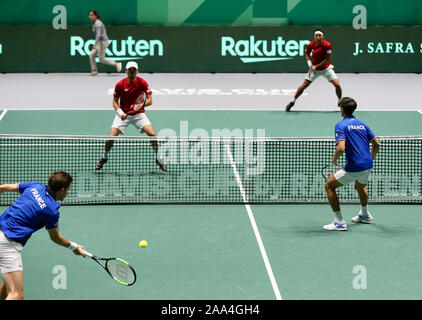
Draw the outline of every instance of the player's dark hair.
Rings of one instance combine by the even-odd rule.
[[[67,189],[69,187],[73,180],[72,176],[68,173],[63,171],[57,171],[59,172],[54,172],[49,178],[48,182],[48,186],[53,192],[57,192],[63,189]]]
[[[341,107],[343,108],[346,115],[348,116],[352,116],[353,114],[353,113],[357,107],[357,105],[356,101],[352,98],[349,97],[345,97],[341,99],[340,106]]]
[[[96,19],[102,20],[100,15],[99,14],[96,10],[90,10],[89,14],[90,12],[91,14],[91,12],[95,15]]]
[[[318,31],[323,33],[324,36],[324,31],[321,29],[315,29],[314,31],[314,35],[316,31],[317,32]]]

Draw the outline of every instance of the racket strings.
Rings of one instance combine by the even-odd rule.
[[[135,279],[135,275],[133,271],[128,264],[116,259],[111,260],[107,261],[107,268],[110,273],[111,276],[116,279],[122,282],[127,284],[131,284],[134,283]]]

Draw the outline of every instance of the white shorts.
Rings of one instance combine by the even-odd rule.
[[[320,76],[324,76],[328,81],[332,81],[333,80],[338,79],[338,78],[334,70],[334,66],[332,65],[330,65],[327,69],[321,70],[315,70],[311,72],[308,72],[308,73],[305,79],[312,82],[314,80]]]
[[[336,180],[342,184],[342,185],[346,185],[354,182],[357,181],[361,184],[367,185],[368,184],[369,176],[372,170],[373,169],[364,170],[366,171],[354,172],[346,172],[344,169],[337,171],[334,176]]]
[[[22,271],[23,269],[21,253],[22,249],[22,245],[14,241],[9,240],[1,230],[0,232],[0,274],[3,274],[18,271]]]
[[[119,115],[116,115],[114,119],[112,124],[112,128],[117,128],[123,135],[129,123],[133,124],[142,134],[143,127],[151,124],[145,113],[140,113],[133,116],[129,116],[124,120],[121,119]]]

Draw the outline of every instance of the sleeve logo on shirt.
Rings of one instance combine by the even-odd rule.
[[[352,130],[365,130],[365,126],[361,125],[350,125],[347,127],[349,131]]]

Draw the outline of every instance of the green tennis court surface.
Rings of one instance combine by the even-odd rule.
[[[283,111],[184,111],[177,110],[173,111],[147,111],[147,115],[152,123],[157,134],[162,130],[174,130],[178,135],[186,133],[193,134],[199,134],[191,131],[199,128],[207,131],[208,135],[212,136],[212,129],[240,129],[244,135],[247,129],[253,130],[253,135],[257,135],[257,129],[264,129],[266,137],[306,137],[313,136],[322,137],[333,136],[335,124],[341,120],[339,112],[334,108],[333,111],[299,111],[287,113]],[[76,111],[26,111],[9,110],[0,122],[0,133],[15,134],[44,134],[67,135],[108,135],[113,118],[115,114],[112,110],[108,111],[98,110]],[[376,134],[382,136],[411,135],[422,135],[422,114],[416,111],[366,112],[355,112],[356,117],[367,123]],[[139,135],[134,127],[129,127],[124,135]]]
[[[137,283],[131,287],[123,287],[111,280],[95,262],[75,256],[50,241],[45,231],[36,232],[23,250],[25,299],[276,299],[277,289],[284,299],[422,299],[419,273],[422,266],[422,218],[419,206],[375,205],[369,208],[375,220],[371,225],[353,224],[349,220],[360,210],[358,205],[343,205],[342,211],[350,229],[346,233],[322,231],[322,226],[334,220],[328,205],[254,205],[250,207],[274,276],[276,288],[272,282],[245,206],[241,205],[173,205],[65,206],[61,208],[60,230],[63,235],[85,246],[91,252],[100,256],[119,256],[130,262],[138,273]],[[157,133],[161,130],[173,130],[178,134],[212,134],[212,129],[240,129],[244,135],[249,128],[255,137],[264,128],[266,137],[332,136],[335,124],[341,119],[338,112],[208,111],[149,111],[148,115]],[[22,134],[107,135],[114,115],[113,111],[8,111],[0,122],[0,133]],[[417,112],[357,112],[356,116],[367,123],[377,135],[391,136],[402,135],[422,135],[422,115]],[[143,239],[148,240],[148,247],[141,249],[137,243]],[[137,135],[136,129],[130,127],[125,135]]]

